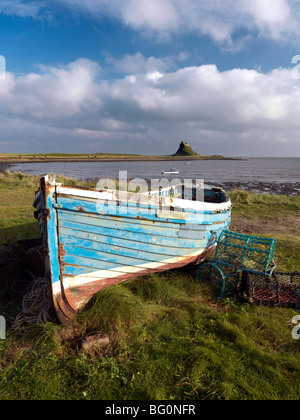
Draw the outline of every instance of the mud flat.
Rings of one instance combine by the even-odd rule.
[[[260,194],[265,193],[263,194],[288,195],[286,196],[299,195],[300,193],[300,182],[278,183],[260,182],[254,181],[249,182],[234,182],[214,183],[215,185],[223,188],[227,191],[231,191],[237,189],[244,190],[251,193]]]

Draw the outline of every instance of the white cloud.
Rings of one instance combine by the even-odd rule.
[[[99,70],[98,65],[86,59],[79,59],[74,62],[67,65],[58,67],[40,66],[42,73],[31,73],[24,76],[16,77],[7,71],[6,78],[0,85],[0,109],[3,114],[8,114],[37,121],[42,120],[51,122],[55,120],[60,121],[65,118],[67,119],[75,115],[80,115],[91,107],[98,106],[100,100],[97,91],[98,87],[94,81],[95,77]]]
[[[148,29],[162,32],[175,30],[178,26],[179,17],[175,8],[171,0],[132,0],[123,2],[122,12],[122,16],[126,24],[136,29]]]
[[[77,142],[106,139],[118,142],[114,149],[124,147],[128,141],[137,152],[143,153],[143,144],[150,143],[152,152],[163,144],[162,139],[166,142],[165,153],[171,148],[170,143],[176,145],[181,137],[208,148],[213,147],[215,152],[234,154],[245,141],[259,152],[260,147],[269,148],[270,152],[277,146],[284,144],[284,150],[294,150],[293,154],[299,154],[300,106],[300,81],[293,78],[291,69],[277,69],[265,75],[255,70],[237,69],[222,72],[214,65],[186,67],[173,71],[154,70],[150,72],[145,70],[110,81],[100,80],[101,73],[97,64],[87,59],[79,59],[65,66],[42,67],[40,72],[18,77],[8,72],[6,80],[0,80],[0,113],[2,132],[1,139],[5,142],[4,133],[12,138],[14,132],[19,140],[30,143],[31,139],[30,133],[37,133],[45,139],[51,137],[55,142],[62,138]],[[25,137],[20,139],[20,132]]]
[[[40,1],[28,1],[26,2],[22,0],[0,0],[0,13],[11,15],[15,15],[24,18],[31,17],[35,19],[39,17],[40,11],[44,6],[44,2]]]
[[[52,0],[52,8],[54,15],[56,10],[55,8],[55,4],[65,6],[72,11],[76,11],[80,13],[80,14],[84,13],[89,14],[97,18],[108,15],[120,18],[120,13],[123,4],[127,2],[128,0],[75,0]]]
[[[50,19],[60,12],[62,6],[71,12],[92,17],[95,21],[110,17],[139,32],[141,36],[153,37],[156,41],[171,41],[174,34],[184,35],[189,34],[195,34],[199,36],[208,36],[224,48],[233,52],[242,49],[250,38],[256,36],[270,38],[277,41],[284,40],[288,42],[299,43],[300,33],[298,24],[300,17],[300,5],[298,0],[183,0],[84,0],[53,0],[49,2],[42,0],[33,1],[17,0],[0,0],[0,13],[40,19]],[[243,35],[238,32],[241,28]]]
[[[63,5],[73,10],[90,14],[96,17],[110,16],[119,20],[130,27],[138,31],[143,35],[152,36],[156,39],[167,40],[174,34],[189,34],[208,35],[216,42],[227,46],[233,49],[242,46],[241,38],[233,40],[239,29],[243,29],[253,36],[255,32],[259,36],[271,38],[276,40],[288,37],[289,41],[299,37],[299,32],[297,22],[300,16],[300,6],[298,0],[202,0],[87,0],[83,2],[79,0],[55,0],[57,4]],[[249,35],[245,37],[246,41]]]
[[[251,130],[256,126],[264,127],[265,130],[274,130],[274,124],[287,130],[300,124],[293,120],[297,112],[300,112],[300,99],[299,92],[294,90],[294,81],[289,70],[277,70],[267,75],[261,74],[253,70],[236,69],[225,72],[219,72],[215,65],[192,67],[184,68],[172,73],[160,74],[159,78],[152,79],[144,75],[139,75],[134,80],[126,78],[115,81],[110,85],[106,99],[107,111],[117,119],[131,119],[134,115],[137,121],[146,121],[149,125],[158,122],[167,125],[173,124],[185,126],[191,122],[200,129],[225,131],[229,133],[233,131],[243,132],[246,126]],[[299,98],[299,102],[295,108],[295,98]]]
[[[164,57],[157,58],[152,56],[150,57],[145,57],[142,53],[138,52],[132,55],[127,53],[124,57],[117,59],[105,52],[102,52],[105,56],[107,64],[112,65],[117,72],[126,74],[141,73],[147,72],[151,73],[153,72],[160,71],[164,72],[168,70],[173,69],[180,63],[184,62],[189,56],[187,53],[182,52],[176,55],[172,55]]]
[[[146,71],[150,71],[158,69],[166,70],[166,64],[164,59],[160,58],[151,57],[147,58],[143,56],[139,51],[135,55],[126,54],[123,58],[117,59],[109,55],[106,55],[106,62],[112,65],[119,72],[127,74],[138,73]]]
[[[295,2],[291,1],[289,5],[288,0],[252,0],[251,2],[244,0],[244,6],[245,10],[250,13],[259,29],[264,33],[266,33],[272,38],[276,39],[281,37],[285,33],[297,32],[297,26],[293,16],[291,6],[293,6],[294,10],[299,10],[296,6]]]

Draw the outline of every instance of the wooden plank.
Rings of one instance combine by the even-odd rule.
[[[179,258],[182,256],[173,257],[157,254],[154,260],[147,260],[143,259],[140,255],[135,257],[124,254],[114,254],[101,250],[89,249],[74,245],[72,244],[64,244],[63,248],[65,253],[63,257],[63,262],[66,263],[76,265],[81,265],[100,269],[105,268],[114,268],[120,266],[140,266],[146,263],[151,262],[159,262],[166,259],[170,258],[174,259]]]
[[[71,198],[67,197],[61,197],[57,196],[57,203],[54,207],[63,209],[70,210],[82,213],[101,214],[108,214],[111,216],[118,216],[130,219],[142,218],[151,221],[157,221],[157,213],[155,209],[146,209],[133,206],[130,211],[127,211],[125,207],[100,202],[96,203],[91,201],[88,201],[74,197]],[[165,222],[178,223],[187,223],[185,222],[200,224],[206,224],[215,223],[224,220],[224,214],[228,214],[228,210],[220,213],[208,212],[186,212],[186,220],[174,220],[169,217],[164,219],[160,217],[159,220],[164,220]]]
[[[212,234],[208,233],[205,235],[202,231],[201,233],[201,237],[196,238],[196,235],[193,239],[185,238],[170,238],[159,235],[147,234],[138,232],[122,231],[115,229],[105,228],[94,226],[86,225],[63,221],[59,221],[59,230],[62,234],[85,239],[95,240],[104,243],[109,243],[137,249],[146,249],[147,246],[152,245],[156,245],[157,249],[157,252],[166,252],[166,246],[171,253],[177,250],[177,248],[193,248],[198,246],[199,241],[208,240]],[[193,232],[191,230],[188,235],[191,236]]]
[[[85,233],[81,231],[81,235],[72,235],[72,231],[61,228],[59,239],[61,244],[72,244],[72,245],[88,249],[102,251],[116,255],[121,255],[142,259],[146,261],[160,261],[161,256],[173,258],[190,253],[205,247],[207,241],[204,240],[195,242],[193,248],[167,247],[162,247],[155,244],[135,243],[113,238],[106,238],[106,241],[100,241],[101,237],[97,235],[97,241],[93,237],[89,239],[84,237]],[[108,242],[107,239],[111,239],[111,242]]]
[[[159,270],[162,266],[166,266],[170,269],[182,266],[183,261],[190,258],[191,259],[196,257],[198,253],[202,253],[203,249],[198,252],[178,258],[163,259],[158,262],[145,262],[142,264],[134,265],[118,264],[107,261],[92,260],[90,257],[81,257],[70,255],[65,256],[63,267],[64,278],[71,276],[84,276],[88,278],[92,278],[105,277],[112,278],[118,275],[133,274],[145,270],[149,272]]]
[[[109,215],[91,214],[69,210],[58,209],[59,220],[64,220],[72,222],[77,222],[86,225],[105,227],[126,232],[139,232],[149,234],[161,235],[167,237],[178,237],[178,229],[190,231],[199,231],[200,236],[202,231],[206,231],[210,227],[192,223],[175,223],[169,222],[151,221],[146,219],[134,218],[134,219],[123,217],[114,217]],[[224,215],[224,219],[228,216]]]
[[[126,230],[143,232],[148,233],[154,233],[158,235],[171,236],[178,236],[178,226],[181,230],[196,231],[204,231],[209,230],[210,226],[214,222],[213,220],[205,225],[196,223],[176,223],[151,220],[136,218],[121,217],[121,216],[116,217],[108,215],[94,214],[64,209],[58,209],[58,212],[61,219],[72,221],[73,220],[79,220],[77,221],[88,225],[105,226],[126,231]],[[220,216],[220,220],[226,220],[230,217],[230,212],[223,213],[223,219]]]

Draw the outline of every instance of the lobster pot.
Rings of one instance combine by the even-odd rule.
[[[233,271],[231,267],[226,264],[222,264],[222,262],[217,262],[213,261],[201,265],[198,270],[197,275],[197,280],[202,283],[206,283],[212,286],[218,298],[224,297],[232,294],[236,293],[237,287],[240,282],[241,273],[237,271]]]
[[[269,266],[273,259],[276,247],[276,240],[271,238],[267,238],[252,236],[224,230],[218,241],[215,259],[236,267],[236,268],[250,270],[254,272],[265,272],[268,270]]]
[[[217,242],[215,257],[208,263],[199,266],[197,274],[197,280],[204,282],[208,282],[215,286],[219,298],[236,292],[241,283],[242,279],[247,279],[249,273],[265,279],[271,275],[275,267],[273,260],[276,247],[276,240],[271,238],[265,238],[242,234],[226,230],[223,230]]]
[[[294,308],[300,308],[300,272],[287,273],[274,271],[271,276],[255,273],[250,273],[245,271],[242,275],[241,281],[239,285],[239,294],[249,299],[252,303],[257,305],[276,306]]]

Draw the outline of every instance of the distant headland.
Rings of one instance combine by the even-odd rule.
[[[82,153],[46,153],[28,154],[0,153],[0,163],[5,163],[9,164],[18,163],[58,162],[76,162],[89,161],[93,162],[98,161],[154,161],[189,160],[242,160],[239,158],[235,158],[225,157],[221,155],[201,155],[193,151],[193,150],[189,143],[182,141],[179,146],[177,152],[171,155],[147,155],[127,154],[105,153],[90,153],[86,154]]]

